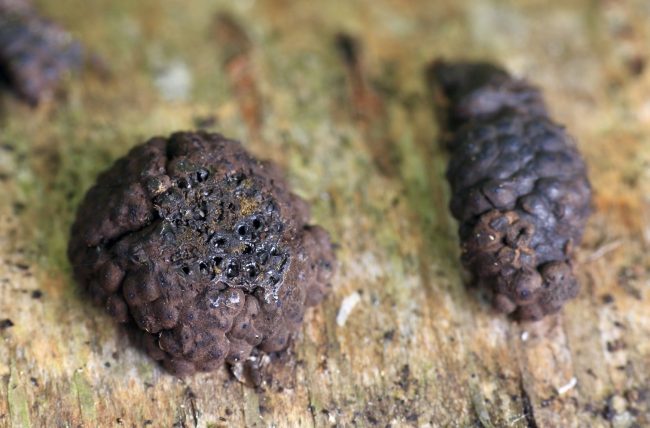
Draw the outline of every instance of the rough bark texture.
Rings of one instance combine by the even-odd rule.
[[[52,17],[89,48],[110,59],[114,78],[106,83],[86,75],[68,85],[65,99],[30,109],[10,95],[2,94],[0,161],[0,426],[244,426],[351,426],[626,427],[650,424],[650,290],[650,133],[650,72],[647,68],[650,11],[645,1],[526,1],[468,0],[444,2],[394,0],[314,2],[270,0],[250,2],[186,1],[76,0],[38,3],[44,15]],[[340,265],[330,298],[309,312],[285,364],[263,390],[248,388],[221,370],[178,381],[133,347],[111,320],[76,291],[65,249],[76,206],[98,175],[139,140],[198,125],[245,142],[248,151],[281,164],[293,189],[312,205],[312,222],[332,232]],[[493,61],[543,87],[549,109],[574,135],[590,169],[595,208],[576,256],[575,272],[583,287],[579,296],[566,304],[562,312],[533,324],[518,324],[495,312],[488,301],[465,287],[459,260],[457,226],[447,208],[451,196],[444,174],[449,154],[431,143],[439,140],[423,70],[434,57],[457,58]],[[356,39],[352,57],[341,52],[341,31]]]

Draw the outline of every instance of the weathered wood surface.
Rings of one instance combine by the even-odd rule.
[[[352,426],[617,427],[650,426],[650,72],[644,66],[650,54],[650,7],[646,0],[522,1],[477,0],[447,1],[388,0],[321,2],[271,0],[245,1],[72,0],[39,2],[43,11],[61,22],[109,61],[114,77],[106,82],[89,73],[70,83],[66,100],[32,110],[3,94],[0,151],[0,307],[0,331],[0,426]],[[170,377],[128,344],[128,339],[100,309],[88,305],[71,280],[65,254],[69,226],[77,203],[100,169],[148,136],[194,127],[196,118],[215,118],[212,128],[245,141],[252,153],[280,162],[297,191],[313,203],[313,220],[329,229],[339,246],[340,266],[332,296],[309,314],[287,364],[268,388],[258,391],[243,386],[222,371],[181,381]],[[435,145],[437,131],[423,76],[425,63],[437,56],[493,59],[542,85],[554,114],[571,129],[588,161],[595,190],[595,211],[578,254],[582,292],[560,315],[536,324],[517,324],[493,312],[483,297],[465,286],[458,261],[456,226],[447,210],[448,190],[444,177],[446,154]],[[356,36],[364,48],[357,62],[345,59],[335,41],[340,31]],[[342,326],[335,321],[343,299],[357,292],[360,300]]]

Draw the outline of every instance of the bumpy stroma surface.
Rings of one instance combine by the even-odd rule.
[[[59,83],[67,74],[80,68],[83,63],[83,50],[81,44],[73,39],[71,35],[55,23],[39,15],[28,1],[18,0],[0,0],[0,79],[24,100],[33,105],[44,99],[52,96]]]
[[[504,71],[489,64],[463,63],[449,64],[439,62],[432,67],[432,76],[444,99],[444,126],[449,135],[447,144],[452,153],[447,175],[452,190],[451,211],[459,221],[463,263],[473,272],[478,282],[491,290],[497,308],[520,319],[539,319],[560,309],[564,302],[578,294],[578,284],[572,269],[572,250],[580,241],[590,209],[591,190],[583,160],[565,129],[551,120],[539,91],[524,81],[513,78]]]
[[[100,176],[81,204],[72,231],[69,254],[76,278],[117,321],[137,325],[150,355],[178,375],[214,369],[224,362],[242,361],[253,351],[271,352],[285,349],[291,336],[302,322],[305,308],[320,301],[327,291],[333,267],[333,253],[327,233],[320,227],[307,225],[309,212],[305,202],[289,191],[286,183],[272,164],[256,161],[239,144],[218,134],[198,133],[177,133],[168,138],[155,138],[135,148]]]

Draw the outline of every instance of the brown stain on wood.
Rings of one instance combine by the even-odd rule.
[[[224,68],[239,106],[240,113],[248,128],[250,139],[260,140],[263,117],[263,100],[257,85],[254,62],[252,58],[252,44],[244,29],[233,16],[225,13],[220,13],[215,16],[213,26],[214,39],[218,44],[222,52]]]
[[[363,47],[360,40],[348,34],[340,33],[335,38],[335,43],[346,69],[348,83],[350,108],[357,126],[361,131],[366,145],[376,164],[380,173],[390,176],[397,174],[399,166],[399,161],[390,135],[388,117],[384,101],[370,82],[363,55]]]

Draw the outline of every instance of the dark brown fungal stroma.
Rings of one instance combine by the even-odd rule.
[[[472,272],[479,283],[491,290],[496,308],[522,320],[536,320],[559,310],[565,301],[576,296],[579,286],[572,269],[572,250],[580,241],[590,209],[591,191],[584,162],[565,129],[551,120],[539,90],[524,81],[512,77],[502,69],[486,63],[453,63],[435,62],[430,69],[430,75],[442,104],[440,110],[443,127],[448,134],[446,141],[451,154],[447,175],[452,191],[451,212],[459,222],[463,264]]]
[[[218,134],[180,132],[165,138],[154,138],[134,148],[100,176],[79,207],[68,250],[76,279],[118,322],[136,324],[149,354],[174,374],[182,375],[211,370],[223,364],[243,361],[253,352],[272,352],[286,349],[292,335],[300,326],[306,308],[320,302],[328,290],[335,259],[328,235],[321,227],[308,225],[309,209],[304,201],[288,190],[287,184],[272,164],[255,160],[237,143]]]
[[[83,63],[83,50],[81,44],[74,40],[69,33],[53,22],[44,18],[37,13],[29,2],[22,0],[0,0],[0,79],[20,97],[32,105],[38,104],[41,100],[52,96],[60,81],[66,74],[80,68]]]

